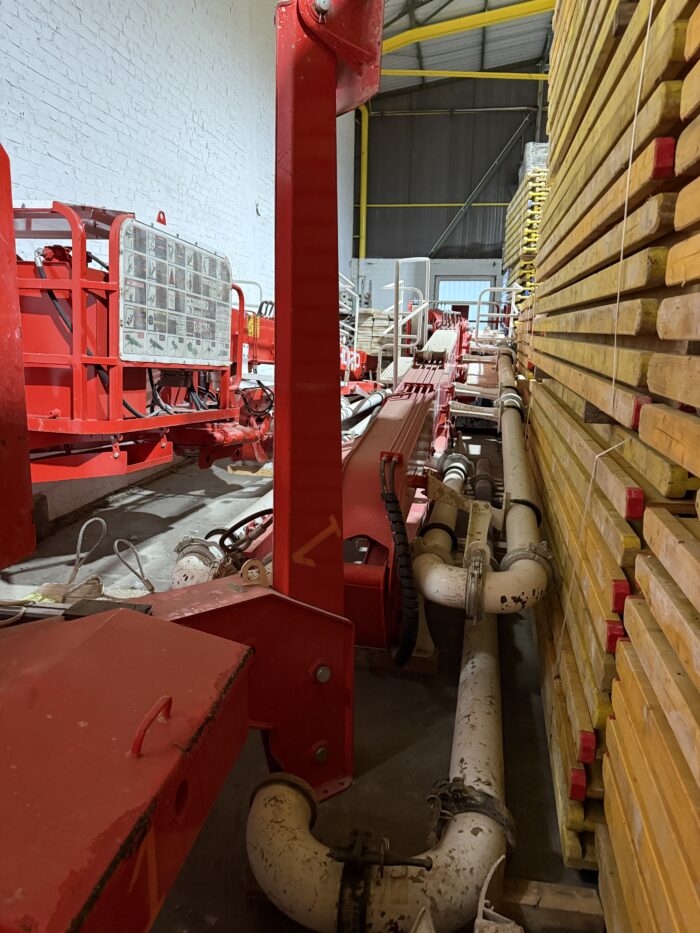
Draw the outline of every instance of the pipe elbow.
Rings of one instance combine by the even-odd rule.
[[[507,570],[487,573],[484,578],[483,608],[486,613],[503,614],[517,613],[536,604],[543,597],[548,585],[548,574],[546,569],[539,561],[522,559]],[[463,568],[445,564],[437,554],[426,553],[418,556],[414,562],[414,573],[419,594],[429,601],[448,608],[465,609],[467,593],[467,573]]]
[[[466,574],[463,568],[447,564],[435,553],[424,553],[415,558],[413,564],[416,585],[420,595],[429,601],[448,608],[464,609],[466,604],[466,591],[467,581]]]
[[[318,933],[335,933],[342,871],[342,865],[330,858],[329,849],[316,840],[311,831],[316,813],[313,791],[300,780],[287,775],[273,775],[254,793],[247,823],[246,836],[248,860],[256,880],[270,901],[280,910],[299,924]]]
[[[549,582],[547,570],[542,564],[534,560],[523,559],[517,561],[510,569],[486,574],[484,585],[484,611],[488,613],[503,614],[516,613],[535,605],[543,598]]]
[[[253,799],[247,825],[247,849],[250,866],[259,885],[272,903],[295,922],[318,933],[336,933],[343,866],[331,858],[329,849],[316,840],[311,831],[314,814],[309,794],[296,779],[283,775],[272,778],[257,790]],[[456,815],[438,844],[420,857],[430,859],[433,868],[386,867],[381,878],[378,869],[371,869],[367,908],[368,927],[377,933],[409,933],[422,908],[430,904],[436,933],[451,933],[475,919],[481,889],[493,865],[506,853],[505,832],[488,817],[474,812]]]

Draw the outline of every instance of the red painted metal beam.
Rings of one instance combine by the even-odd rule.
[[[297,0],[277,7],[276,331],[275,491],[274,585],[281,593],[339,615],[344,612],[341,453],[338,351],[339,338],[336,137],[336,115],[367,99],[378,89],[382,3],[378,0],[335,0],[326,16],[313,0]]]
[[[27,420],[19,302],[16,278],[16,256],[9,157],[0,145],[0,352],[3,358],[0,370],[0,496],[2,500],[3,534],[0,540],[0,570],[27,556],[34,550],[35,538],[32,514],[32,492],[29,465],[29,449],[27,435]]]

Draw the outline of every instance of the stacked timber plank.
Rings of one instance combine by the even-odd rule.
[[[383,333],[393,323],[393,312],[376,309],[362,309],[360,313],[358,331],[356,343],[356,348],[372,357],[378,355],[380,346],[391,344],[392,338]]]
[[[535,261],[542,212],[548,193],[548,178],[547,169],[537,168],[525,173],[515,195],[508,208],[506,216],[503,268],[508,274],[508,286],[520,285],[523,290],[515,298],[516,307],[522,308],[526,298],[533,293],[535,281]]]
[[[700,917],[700,530],[698,490],[700,471],[700,10],[699,0],[591,0],[587,3],[559,0],[550,74],[550,194],[541,219],[535,296],[523,310],[518,331],[518,366],[537,378],[528,382],[530,458],[543,501],[543,528],[554,552],[561,580],[537,615],[538,646],[564,858],[571,865],[597,863],[609,931],[695,931]],[[570,807],[585,786],[583,821]],[[602,792],[605,822],[596,803]]]

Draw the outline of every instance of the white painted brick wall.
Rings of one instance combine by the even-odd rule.
[[[140,219],[153,222],[159,209],[166,211],[168,230],[229,255],[236,278],[261,281],[266,298],[274,294],[275,37],[273,0],[0,0],[0,141],[11,157],[14,200],[48,202],[53,199],[109,206],[135,212]],[[339,182],[342,262],[348,267],[352,253],[352,214],[354,162],[354,116],[339,121]],[[71,490],[43,485],[52,518],[126,483],[123,479],[75,485]],[[18,243],[21,253],[30,255],[29,243]]]
[[[0,140],[11,157],[15,201],[46,201],[53,199],[110,206],[135,212],[140,219],[151,222],[163,208],[171,231],[229,255],[236,278],[261,281],[266,297],[272,297],[274,285],[274,190],[275,0],[0,0]],[[341,262],[347,274],[352,251],[352,210],[354,170],[354,119],[351,115],[338,122]]]
[[[269,296],[274,284],[274,0],[4,0],[0,4],[0,140],[11,156],[15,200],[46,201],[54,198],[124,208],[150,223],[163,208],[171,231],[228,254],[237,277],[261,280]]]

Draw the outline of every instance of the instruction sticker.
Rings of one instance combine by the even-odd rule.
[[[122,223],[120,239],[120,357],[125,361],[182,364],[188,366],[224,367],[230,365],[231,343],[231,294],[232,271],[227,259],[129,218]]]

